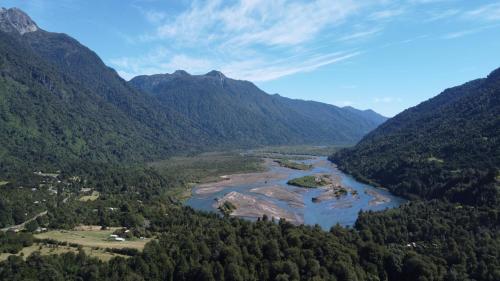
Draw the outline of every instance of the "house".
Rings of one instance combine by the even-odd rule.
[[[113,241],[124,242],[125,240],[125,238],[122,238],[117,235],[113,234],[112,233],[109,237],[109,240]]]
[[[34,231],[37,233],[47,232],[48,230],[47,228],[43,227],[39,227]]]

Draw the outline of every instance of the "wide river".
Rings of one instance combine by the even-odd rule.
[[[194,188],[192,197],[185,203],[193,208],[198,210],[219,212],[218,207],[222,202],[229,201],[238,208],[230,215],[254,220],[264,214],[277,218],[281,217],[296,224],[320,225],[325,230],[338,223],[345,226],[353,226],[360,210],[380,210],[397,207],[407,200],[393,195],[385,190],[361,183],[337,169],[335,165],[329,162],[326,157],[314,157],[310,159],[298,161],[307,164],[313,165],[312,169],[305,171],[282,167],[270,159],[265,160],[268,171],[260,173],[229,175],[222,178],[221,182],[200,185]],[[334,197],[331,189],[323,188],[306,189],[288,185],[288,180],[307,175],[328,175],[348,191],[346,195]],[[321,198],[321,200],[313,200],[313,198]]]

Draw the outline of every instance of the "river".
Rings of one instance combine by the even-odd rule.
[[[269,217],[284,218],[296,224],[320,225],[325,230],[338,223],[344,226],[353,226],[360,210],[380,210],[397,207],[407,200],[393,195],[386,190],[358,182],[353,178],[337,169],[335,165],[329,162],[326,157],[314,157],[310,159],[297,161],[314,166],[309,170],[296,170],[282,167],[270,159],[266,159],[267,171],[260,173],[229,175],[223,178],[220,182],[200,185],[193,188],[193,196],[185,203],[196,210],[220,212],[217,208],[220,202],[229,201],[238,207],[230,215],[254,220],[266,213]],[[308,175],[318,175],[320,174],[330,176],[349,191],[346,195],[337,197],[328,195],[328,189],[322,188],[309,189],[292,186],[287,184],[288,180]],[[324,200],[313,200],[313,198],[321,198]]]

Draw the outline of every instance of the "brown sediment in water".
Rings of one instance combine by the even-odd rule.
[[[243,217],[259,218],[265,215],[271,218],[279,219],[282,218],[294,224],[302,224],[304,220],[302,215],[293,213],[278,206],[272,202],[258,197],[233,191],[214,203],[213,207],[217,208],[226,202],[226,201],[231,203],[237,208],[230,213],[231,216]]]
[[[365,190],[365,193],[370,195],[374,197],[367,203],[371,206],[381,205],[382,204],[388,203],[392,200],[389,197],[382,194],[374,190],[369,189]]]
[[[273,186],[266,186],[254,188],[250,190],[252,192],[262,194],[268,197],[274,198],[279,200],[284,201],[288,204],[293,207],[299,208],[303,208],[305,205],[303,201],[303,197],[301,194],[301,190],[291,190],[279,185],[275,185]]]
[[[202,184],[193,192],[200,195],[216,193],[229,187],[247,184],[260,182],[265,183],[270,180],[284,179],[288,176],[287,173],[281,173],[273,171],[269,171],[263,172],[250,173],[242,174],[236,174],[224,176],[221,177],[221,181],[210,183]],[[265,158],[265,164],[268,169],[273,166],[277,166],[279,164],[274,163],[272,159]]]
[[[340,209],[351,208],[352,206],[352,202],[336,202],[332,204],[328,207],[331,209]]]

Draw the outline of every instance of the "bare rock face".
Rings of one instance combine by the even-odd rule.
[[[13,33],[11,32],[16,32],[22,35],[26,33],[37,31],[38,27],[34,21],[26,14],[18,8],[12,8],[8,9],[2,8],[0,10],[0,30],[6,32]]]

